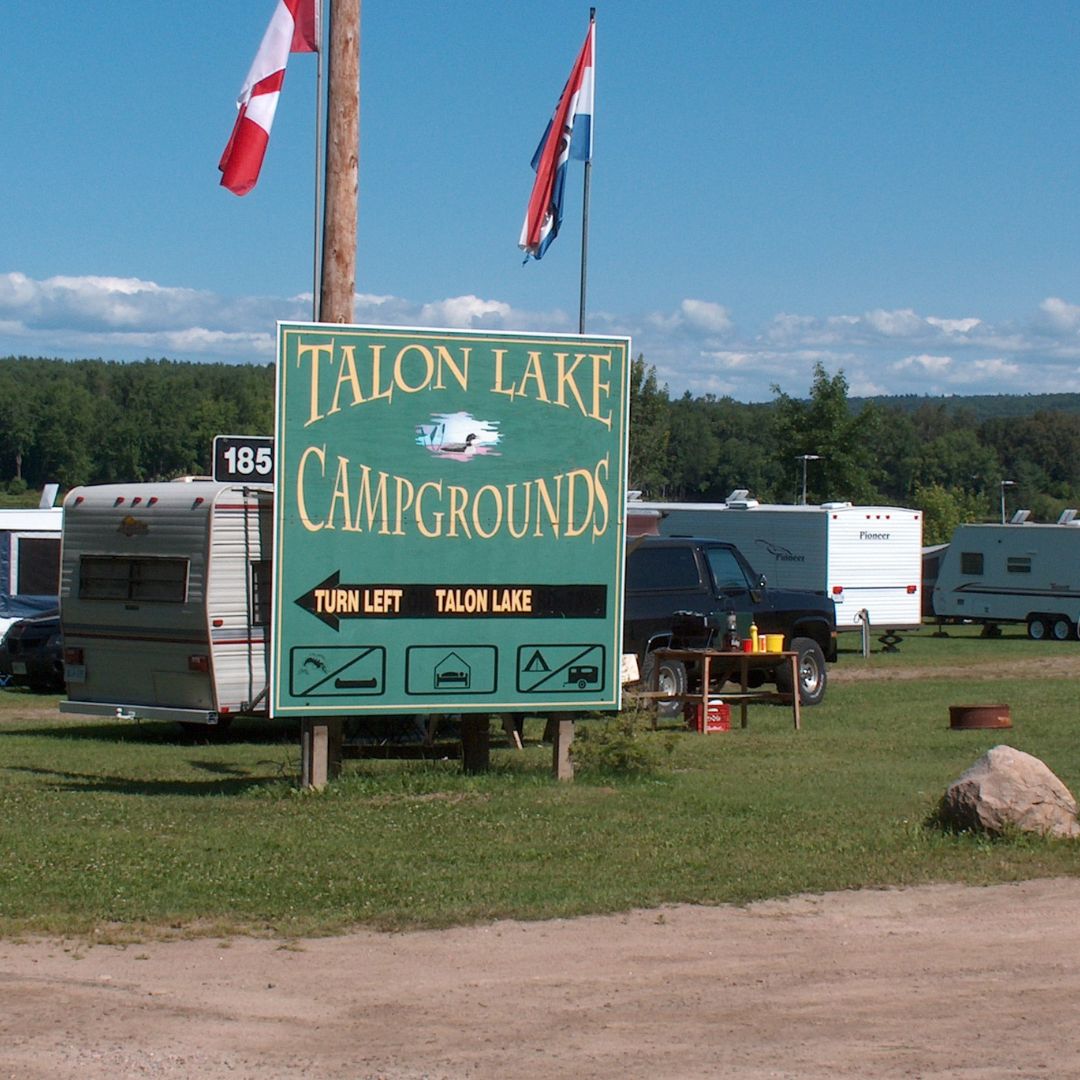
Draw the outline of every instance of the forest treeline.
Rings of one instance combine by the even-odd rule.
[[[1009,516],[1019,507],[1032,511],[1032,520],[1054,521],[1066,507],[1080,507],[1080,395],[851,399],[843,372],[830,373],[818,364],[808,389],[774,386],[772,402],[748,404],[713,396],[672,396],[642,356],[632,368],[629,486],[651,499],[719,501],[740,487],[762,502],[792,503],[802,498],[804,454],[807,502],[843,501],[909,506],[925,511],[925,543],[945,541],[961,521],[999,520],[1003,492]],[[275,367],[148,360],[139,363],[0,357],[0,484],[14,495],[57,481],[64,489],[79,484],[155,480],[209,473],[213,439],[216,434],[273,434]]]

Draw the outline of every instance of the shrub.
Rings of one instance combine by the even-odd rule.
[[[661,736],[652,731],[649,714],[638,711],[628,710],[603,719],[592,720],[579,724],[569,751],[575,768],[613,773],[640,775],[655,771],[660,765],[665,752],[670,753],[673,744],[670,735]]]

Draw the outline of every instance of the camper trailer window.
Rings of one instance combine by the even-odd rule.
[[[966,575],[981,575],[984,573],[983,564],[983,552],[961,552],[960,565],[960,573]]]
[[[634,550],[628,561],[626,585],[628,590],[658,589],[691,589],[699,587],[700,578],[693,550],[688,547],[653,547]]]
[[[180,558],[127,558],[83,555],[80,561],[79,596],[83,599],[112,599],[175,602],[181,603],[186,600],[188,569],[188,560]]]
[[[270,570],[271,564],[269,560],[253,561],[250,565],[251,589],[251,625],[256,626],[265,626],[270,624],[271,598],[271,592],[272,588]]]
[[[1031,573],[1031,558],[1027,556],[1011,556],[1007,558],[1006,568],[1008,573]]]
[[[18,536],[16,562],[18,568],[15,593],[31,595],[57,595],[59,591],[60,538]]]

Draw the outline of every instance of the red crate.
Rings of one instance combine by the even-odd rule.
[[[707,716],[702,703],[688,702],[685,706],[685,714],[688,727],[692,730],[702,733],[709,733],[731,730],[730,706],[726,703],[718,700],[710,700]]]

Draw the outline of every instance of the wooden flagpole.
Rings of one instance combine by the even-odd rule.
[[[322,245],[322,268],[318,322],[348,323],[352,321],[355,289],[359,136],[359,64],[361,0],[332,0],[330,7],[328,61],[328,96],[326,134],[326,169]]]
[[[324,122],[324,55],[327,37],[325,32],[324,15],[331,0],[318,0],[317,13],[317,32],[318,44],[316,86],[314,196],[312,283],[312,320],[317,322],[320,296],[321,246],[323,196],[322,169],[324,150],[323,130]]]

